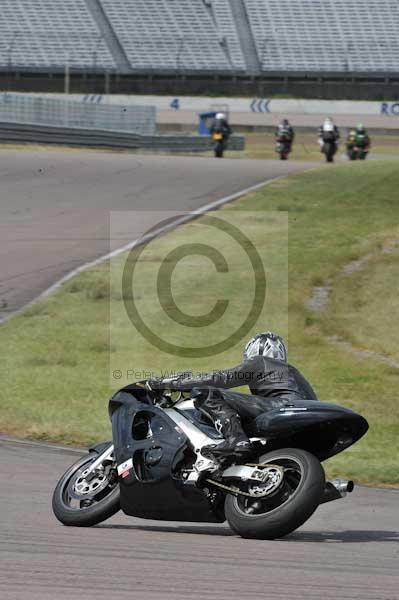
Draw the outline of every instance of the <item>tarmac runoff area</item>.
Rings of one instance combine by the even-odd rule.
[[[313,163],[223,159],[191,157],[143,156],[128,154],[76,151],[38,151],[1,150],[0,156],[0,321],[17,311],[71,271],[110,252],[126,244],[128,240],[110,242],[110,211],[137,211],[135,230],[131,232],[131,240],[137,239],[147,230],[158,223],[161,210],[172,216],[196,210],[211,203],[277,177],[312,167]]]

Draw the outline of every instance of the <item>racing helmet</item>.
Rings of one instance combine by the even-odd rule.
[[[329,117],[327,117],[324,121],[323,126],[323,130],[326,131],[333,131],[334,129],[334,125],[333,120]]]
[[[286,118],[282,120],[281,125],[285,127],[289,127],[289,123],[288,118],[287,120]]]
[[[284,342],[283,338],[272,332],[266,332],[262,333],[259,333],[249,340],[245,347],[243,356],[245,361],[255,356],[259,355],[275,359],[283,362],[287,362],[287,348]]]
[[[363,133],[365,132],[365,128],[363,124],[362,123],[358,123],[356,127],[356,131],[359,133]]]
[[[216,113],[215,119],[218,120],[226,120],[226,114],[222,112],[217,112],[219,113]]]

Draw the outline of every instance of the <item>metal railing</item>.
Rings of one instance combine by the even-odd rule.
[[[203,152],[212,150],[212,142],[210,137],[206,136],[177,134],[165,135],[143,135],[121,131],[109,131],[92,129],[68,128],[43,125],[29,125],[18,123],[8,123],[0,122],[0,139],[4,142],[55,144],[88,147],[98,147],[120,149],[193,153],[191,152]],[[245,137],[235,135],[230,138],[228,146],[229,151],[245,149]]]
[[[11,93],[1,93],[0,98],[0,122],[56,126],[56,127],[122,131],[140,134],[151,135],[156,132],[156,108],[152,106],[124,106],[93,104],[56,98],[40,97]]]

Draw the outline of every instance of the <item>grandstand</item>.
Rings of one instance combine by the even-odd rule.
[[[399,2],[393,0],[0,0],[0,72],[13,73],[62,75],[67,64],[73,74],[90,74],[110,73],[117,77],[148,78],[184,77],[185,81],[202,77],[202,81],[231,78],[233,82],[295,79],[299,77],[321,79],[330,77],[347,80],[348,76],[391,79],[399,82]]]
[[[228,0],[217,0],[209,7],[201,1],[183,0],[101,0],[102,7],[122,46],[133,70],[168,71],[182,70],[187,71],[245,71],[245,64]]]
[[[63,68],[67,63],[76,68],[94,69],[97,65],[107,69],[116,67],[113,57],[84,0],[18,0],[0,0],[0,66],[36,69],[50,69]]]
[[[247,12],[254,37],[262,71],[315,72],[394,72],[399,70],[399,3],[395,0],[245,0]]]

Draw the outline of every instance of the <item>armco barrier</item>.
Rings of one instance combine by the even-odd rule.
[[[105,130],[121,130],[144,135],[153,135],[156,131],[156,107],[147,105],[130,104],[126,106],[118,105],[87,103],[58,96],[42,96],[11,93],[0,93],[0,121],[4,122],[40,125],[51,125],[57,127],[91,128]]]
[[[14,142],[68,145],[77,146],[140,150],[140,149],[169,151],[174,152],[202,152],[212,149],[212,144],[210,138],[206,136],[186,135],[142,135],[124,132],[91,129],[69,128],[40,125],[30,125],[18,123],[8,123],[0,122],[0,142]],[[243,150],[245,146],[245,136],[232,136],[229,142],[229,150]]]

